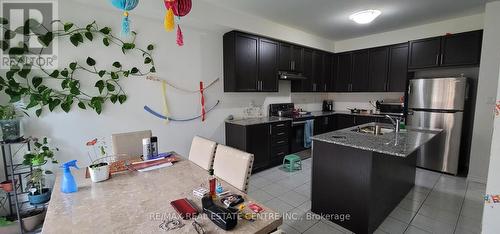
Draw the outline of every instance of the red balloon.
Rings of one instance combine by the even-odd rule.
[[[192,1],[190,0],[164,0],[165,5],[167,9],[173,8],[172,9],[175,16],[179,16],[181,17],[187,15],[190,11],[192,7]]]

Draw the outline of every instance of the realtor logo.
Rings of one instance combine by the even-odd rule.
[[[0,69],[8,69],[13,66],[22,67],[24,63],[32,65],[32,69],[42,68],[45,69],[56,69],[58,65],[57,60],[58,45],[56,40],[52,40],[50,44],[45,45],[41,42],[39,37],[45,35],[49,32],[57,31],[57,23],[53,23],[57,18],[57,2],[54,0],[34,0],[30,1],[18,0],[2,0],[0,7],[0,15],[3,19],[0,25],[0,41],[2,48],[0,51]]]

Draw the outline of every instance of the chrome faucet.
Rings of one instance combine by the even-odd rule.
[[[385,117],[389,119],[393,125],[394,127],[395,132],[398,133],[400,132],[400,125],[401,119],[398,117],[392,117],[388,115],[385,115]]]

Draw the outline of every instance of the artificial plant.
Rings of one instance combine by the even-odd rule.
[[[59,28],[53,31],[33,19],[27,20],[23,25],[14,30],[9,30],[9,20],[0,17],[0,26],[4,32],[0,40],[0,48],[12,59],[18,63],[12,66],[4,73],[5,77],[0,76],[0,91],[4,91],[10,98],[10,103],[19,101],[23,98],[29,100],[26,109],[36,108],[35,114],[40,117],[46,106],[51,112],[59,106],[64,112],[69,112],[75,102],[82,109],[92,108],[100,115],[104,104],[108,101],[122,104],[127,100],[127,96],[120,83],[122,77],[141,76],[156,72],[152,52],[155,47],[151,44],[144,49],[136,47],[135,40],[137,34],[133,31],[131,41],[126,41],[114,35],[109,27],[99,27],[95,21],[83,27],[79,27],[70,22],[64,23],[59,20],[52,21],[50,25]],[[48,70],[36,63],[32,64],[24,62],[24,55],[36,56],[41,59],[43,48],[37,53],[33,52],[24,41],[14,47],[9,46],[8,40],[13,38],[18,34],[25,36],[36,36],[38,40],[45,48],[57,39],[67,39],[76,47],[84,43],[94,42],[99,38],[101,44],[107,47],[113,45],[118,46],[125,55],[135,51],[142,54],[144,64],[148,66],[146,73],[136,67],[126,68],[118,61],[113,61],[108,64],[98,64],[102,67],[109,65],[110,69],[99,67],[97,62],[93,57],[86,57],[85,62],[75,61],[54,70]],[[91,94],[81,86],[80,79],[88,79],[90,75],[96,78],[94,86],[97,95]],[[49,80],[56,81],[57,85],[53,85]],[[33,66],[40,72],[35,72]]]

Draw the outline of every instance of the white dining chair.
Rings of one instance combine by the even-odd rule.
[[[213,164],[214,160],[214,156],[217,143],[212,141],[198,136],[194,136],[192,142],[190,149],[189,156],[189,160],[206,170],[212,169]]]
[[[218,145],[216,151],[214,163],[213,167],[215,175],[221,179],[227,182],[240,190],[246,193],[248,188],[248,182],[251,175],[254,157],[254,155],[249,153],[245,152],[223,145]]]
[[[130,132],[124,133],[112,134],[112,141],[113,151],[114,155],[123,155],[132,157],[141,156],[143,153],[142,138],[148,138],[152,137],[152,130],[146,130],[144,131]]]

